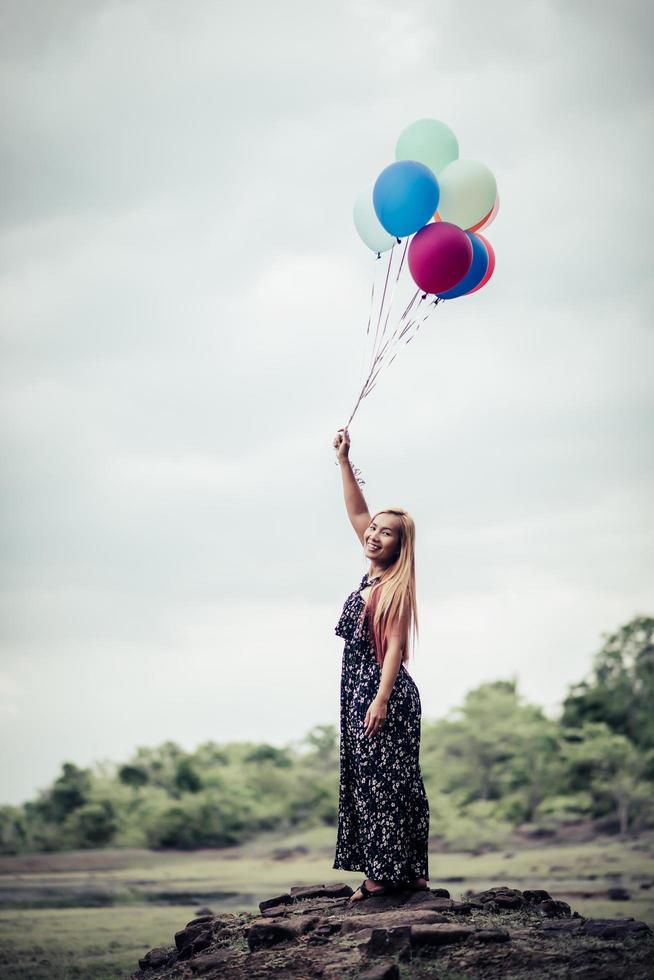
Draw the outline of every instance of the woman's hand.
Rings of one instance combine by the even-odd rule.
[[[387,703],[375,698],[368,708],[364,721],[365,728],[364,733],[367,736],[373,736],[383,725],[387,717]]]
[[[336,450],[338,460],[347,459],[348,457],[350,445],[350,438],[347,428],[343,429],[339,429],[333,441],[333,445]]]

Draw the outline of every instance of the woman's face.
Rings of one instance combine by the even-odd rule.
[[[364,554],[366,558],[373,560],[379,566],[388,566],[394,563],[399,556],[400,548],[400,538],[401,518],[397,515],[382,512],[374,517],[368,527],[364,532]]]

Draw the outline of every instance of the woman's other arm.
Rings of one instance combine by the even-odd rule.
[[[369,706],[364,721],[364,734],[368,736],[375,735],[387,717],[387,707],[401,664],[409,614],[405,612],[393,625],[389,630],[381,673],[379,688],[375,698]]]
[[[349,519],[362,545],[364,544],[364,532],[370,523],[371,518],[365,498],[355,477],[349,459],[349,453],[350,441],[348,431],[344,429],[338,431],[333,443],[341,469],[345,502]]]

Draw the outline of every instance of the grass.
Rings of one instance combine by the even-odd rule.
[[[282,839],[271,834],[238,848],[193,852],[85,851],[0,858],[0,972],[4,980],[67,980],[79,977],[88,980],[119,980],[136,970],[139,958],[154,946],[171,946],[174,934],[206,903],[213,911],[256,912],[259,900],[288,890],[294,884],[344,881],[355,887],[363,874],[333,870],[333,828],[322,828]],[[436,853],[430,855],[430,886],[447,886],[453,898],[463,898],[465,891],[503,884],[520,888],[544,888],[585,916],[613,918],[632,916],[654,925],[654,888],[640,889],[639,884],[654,881],[654,838],[632,842],[606,838],[583,844],[539,846],[472,855]],[[592,892],[602,892],[615,883],[629,889],[631,900],[614,902]],[[309,853],[282,860],[271,859],[270,852],[278,847],[306,847]],[[103,907],[79,907],[93,895],[106,903]],[[44,903],[68,907],[33,907]],[[447,881],[462,876],[465,881]]]
[[[188,908],[173,905],[164,907],[93,909],[43,909],[0,913],[0,970],[3,980],[61,980],[113,980],[128,976],[138,968],[138,958],[155,945],[172,945],[174,934],[191,918]]]

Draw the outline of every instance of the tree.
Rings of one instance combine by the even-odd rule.
[[[442,785],[444,791],[460,793],[465,806],[476,801],[507,800],[502,816],[515,820],[531,819],[540,802],[552,789],[556,744],[556,725],[544,716],[539,707],[522,703],[515,680],[484,683],[466,695],[464,702],[440,728],[438,739],[444,752],[445,780]],[[426,748],[431,740],[426,737]]]
[[[633,744],[643,749],[654,749],[654,617],[637,616],[612,635],[608,635],[602,647],[595,656],[590,678],[572,687],[564,702],[561,722],[564,727],[579,728],[586,722],[603,722],[613,731],[629,738]]]
[[[329,770],[337,768],[339,761],[339,734],[335,725],[315,725],[300,743],[306,745],[310,750],[305,757],[305,762],[322,770]]]
[[[287,749],[281,749],[271,745],[265,744],[257,745],[245,758],[245,763],[266,763],[278,767],[287,768],[292,766],[292,761],[289,756]]]
[[[58,824],[62,823],[71,812],[87,803],[92,785],[91,770],[78,768],[75,764],[67,762],[62,765],[62,775],[57,778],[52,789],[42,797],[37,806],[44,818]]]
[[[149,777],[146,769],[142,766],[126,764],[120,767],[118,774],[119,779],[122,784],[136,788],[146,785],[149,781]]]
[[[101,800],[85,804],[71,813],[65,823],[65,830],[72,847],[89,848],[106,846],[111,840],[118,826],[117,816],[111,800]]]
[[[184,758],[178,762],[175,775],[175,786],[182,792],[186,792],[197,793],[202,787],[202,780],[188,758]]]
[[[569,731],[562,742],[562,752],[568,763],[574,790],[589,790],[595,802],[596,812],[600,815],[613,811],[621,834],[625,835],[629,831],[633,819],[640,809],[650,810],[654,795],[651,786],[642,779],[646,764],[643,756],[627,737],[612,732],[604,722],[586,722],[580,729]]]

